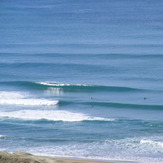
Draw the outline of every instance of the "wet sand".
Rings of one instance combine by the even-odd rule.
[[[75,159],[59,158],[55,158],[43,156],[32,155],[32,154],[21,152],[17,152],[10,154],[12,153],[4,152],[0,152],[0,163],[133,163],[135,162],[127,161],[104,161],[88,160]]]
[[[0,152],[0,163],[103,163],[105,162],[101,161],[87,160],[72,159],[60,158],[55,158],[40,156],[36,156],[28,153],[18,152],[14,153]],[[111,162],[104,161],[106,162],[104,163],[111,163]]]

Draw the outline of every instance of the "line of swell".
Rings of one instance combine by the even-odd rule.
[[[86,102],[83,104],[94,106],[100,106],[107,107],[122,108],[129,108],[133,109],[131,108],[136,109],[161,109],[159,110],[163,109],[163,105],[151,105],[139,104],[135,104],[121,103],[106,102]]]
[[[50,88],[59,88],[63,90],[61,91],[68,92],[100,92],[98,91],[105,92],[134,92],[140,92],[148,91],[148,90],[136,88],[127,87],[115,86],[109,86],[97,85],[93,85],[75,84],[69,84],[50,82],[40,82],[22,81],[13,81],[11,82],[0,82],[0,84],[11,85],[17,86],[20,87],[20,86],[22,87],[34,89],[44,90]]]
[[[133,55],[130,54],[132,53],[90,53],[92,54],[84,53],[74,53],[76,54],[70,53],[40,53],[42,52],[38,53],[22,53],[6,52],[0,52],[0,56],[4,56],[4,54],[7,55],[16,55],[20,56],[25,55],[25,56],[27,55],[46,56],[56,57],[61,56],[70,56],[75,57],[73,56],[79,55],[81,55],[77,57],[88,57],[88,55],[97,57],[99,56],[100,58],[104,56],[105,57],[112,57],[117,58],[117,56],[122,58],[127,57],[131,58],[140,57],[140,58],[143,57],[163,57],[163,54],[161,53],[149,53],[145,54],[147,53],[142,54],[136,53]],[[10,46],[9,45],[13,46],[13,44],[6,44],[6,46]],[[54,45],[53,43],[52,45]]]

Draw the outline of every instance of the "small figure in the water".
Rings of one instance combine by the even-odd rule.
[[[144,100],[146,100],[146,97],[144,97]]]

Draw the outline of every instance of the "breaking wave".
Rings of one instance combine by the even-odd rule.
[[[142,139],[140,142],[140,144],[145,144],[153,146],[155,146],[163,148],[163,142],[151,140],[149,139]]]
[[[4,135],[0,135],[0,139],[2,139],[8,136]]]
[[[33,98],[29,98],[29,95],[27,93],[23,92],[11,92],[1,91],[0,94],[0,105],[19,105],[36,106],[52,106],[57,104],[59,102],[56,100],[57,101],[53,100],[55,101],[45,99]]]
[[[0,82],[0,84],[9,85],[13,85],[15,86],[28,88],[33,89],[44,90],[49,88],[59,88],[63,90],[61,91],[68,92],[97,92],[95,91],[103,92],[107,92],[105,91],[112,92],[137,92],[148,91],[144,89],[143,89],[127,87],[119,86],[113,86],[95,85],[77,84],[68,84],[64,83],[50,82],[40,82],[22,81],[15,81],[11,82]]]
[[[53,121],[65,121],[69,122],[86,121],[114,121],[114,119],[104,118],[98,117],[94,117],[90,116],[80,113],[76,113],[67,111],[51,110],[19,110],[21,111],[4,112],[0,112],[0,117],[3,118],[10,118],[26,120],[41,120],[43,119]]]

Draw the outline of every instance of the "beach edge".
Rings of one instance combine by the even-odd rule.
[[[23,152],[19,152],[11,153],[4,151],[0,151],[0,163],[135,163],[137,162],[129,161],[116,161],[94,160],[88,159],[72,158],[64,158],[44,156],[34,155],[29,153]]]

